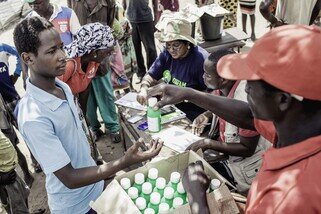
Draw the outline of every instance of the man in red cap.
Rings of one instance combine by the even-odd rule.
[[[213,96],[189,89],[182,89],[171,86],[159,86],[152,89],[149,95],[163,94],[163,99],[158,103],[157,107],[183,100],[188,100],[212,111],[220,116],[224,116],[236,125],[242,125],[250,128],[256,126],[258,131],[274,135],[273,131],[259,121],[272,121],[277,137],[273,147],[268,150],[264,155],[262,167],[251,187],[248,197],[246,209],[247,213],[321,213],[321,183],[319,179],[321,168],[321,77],[320,69],[321,65],[320,57],[321,53],[321,28],[314,26],[288,25],[271,31],[258,40],[248,54],[237,54],[225,56],[219,61],[217,71],[222,78],[233,80],[248,80],[246,90],[248,97],[248,105],[239,101]],[[201,192],[190,192],[196,198],[200,198]]]

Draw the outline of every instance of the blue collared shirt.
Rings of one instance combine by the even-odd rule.
[[[52,213],[85,213],[89,211],[89,202],[97,199],[102,192],[103,188],[103,181],[85,187],[74,189],[67,188],[53,173],[70,163],[75,168],[82,168],[96,165],[90,154],[90,148],[79,117],[72,93],[68,85],[57,79],[55,84],[64,91],[67,100],[63,100],[33,85],[28,78],[26,94],[21,100],[16,110],[19,128],[22,135],[32,153],[40,164],[46,176],[46,187],[48,195],[48,203]]]

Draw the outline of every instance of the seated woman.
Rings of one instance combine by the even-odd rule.
[[[160,54],[144,77],[142,82],[140,91],[137,97],[137,101],[142,104],[146,104],[147,93],[147,89],[162,78],[167,83],[176,85],[182,87],[188,87],[203,91],[207,88],[204,83],[203,76],[204,72],[203,67],[204,60],[207,58],[208,54],[204,49],[196,45],[196,41],[191,37],[192,27],[190,23],[184,20],[175,19],[167,22],[166,27],[160,31],[162,32],[155,33],[155,37],[162,42],[165,42],[165,49]],[[191,103],[187,103],[183,102],[176,105],[180,110],[186,113],[187,117],[192,120],[205,110]]]

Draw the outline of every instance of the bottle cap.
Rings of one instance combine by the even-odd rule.
[[[157,179],[158,175],[158,170],[155,168],[151,168],[150,170],[149,168],[148,174],[148,178],[153,179]]]
[[[173,199],[174,195],[174,189],[171,187],[166,187],[164,191],[164,197],[167,199]]]
[[[139,210],[144,210],[146,207],[147,206],[146,201],[143,197],[139,197],[136,199],[136,203],[135,203]]]
[[[178,183],[180,180],[180,173],[176,172],[172,172],[170,177],[170,181],[173,183]]]
[[[152,184],[149,182],[145,182],[144,184],[143,182],[142,188],[142,192],[145,194],[151,194],[152,190]]]
[[[143,184],[145,180],[144,174],[140,173],[136,173],[135,176],[135,183],[138,184]]]
[[[128,190],[128,194],[131,199],[136,199],[138,196],[138,189],[135,187],[130,187]]]
[[[182,182],[179,182],[177,186],[177,192],[181,194],[185,194],[186,192],[183,186]]]
[[[170,208],[168,204],[166,203],[161,203],[159,206],[159,212],[160,214],[167,213],[168,212]]]
[[[158,179],[157,177],[156,184],[156,188],[159,189],[164,189],[166,185],[166,181],[165,178],[161,177],[159,177]]]
[[[173,204],[173,208],[175,209],[183,205],[183,203],[184,203],[182,198],[178,197],[176,197],[175,199],[174,197]]]
[[[212,190],[218,189],[219,188],[221,183],[220,180],[216,179],[212,179],[211,182],[211,184],[210,185]]]
[[[127,190],[127,189],[131,187],[131,183],[129,178],[122,178],[120,181],[120,183],[123,189]]]
[[[145,208],[144,214],[155,214],[155,211],[151,208],[147,208],[146,210]]]
[[[156,97],[152,97],[148,99],[148,106],[150,107],[154,107],[157,102],[157,98]]]
[[[154,204],[155,205],[159,204],[160,202],[161,197],[159,193],[157,192],[153,192],[150,196],[150,203]]]

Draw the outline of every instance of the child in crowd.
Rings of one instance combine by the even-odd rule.
[[[103,180],[130,165],[150,159],[158,154],[162,146],[162,142],[155,140],[150,141],[151,148],[145,152],[138,151],[143,142],[139,139],[120,159],[103,165],[97,166],[91,157],[88,143],[80,121],[70,88],[56,77],[64,74],[66,67],[66,57],[59,34],[51,23],[40,17],[32,17],[19,22],[14,31],[14,39],[15,45],[24,62],[28,65],[30,72],[30,77],[27,81],[27,89],[26,94],[21,100],[17,109],[18,125],[23,137],[31,151],[42,167],[46,176],[46,188],[48,196],[48,203],[52,213],[92,213],[88,202],[96,200],[103,190],[104,184]]]

